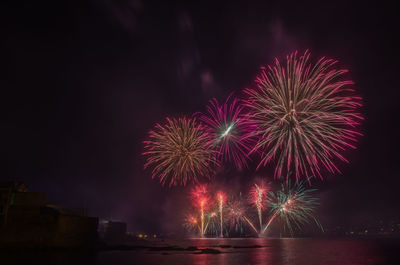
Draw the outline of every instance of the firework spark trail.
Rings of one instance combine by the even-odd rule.
[[[159,178],[163,185],[169,182],[169,186],[176,185],[186,185],[187,181],[197,182],[198,177],[210,178],[214,171],[214,166],[219,164],[215,157],[215,151],[212,145],[210,136],[207,132],[205,127],[194,119],[187,118],[171,119],[167,119],[167,124],[163,125],[157,124],[154,129],[149,132],[149,139],[144,142],[146,161],[145,168],[149,167],[153,167],[152,174],[152,178]]]
[[[358,110],[361,106],[361,97],[354,96],[354,90],[348,87],[354,83],[348,80],[342,81],[343,76],[348,70],[337,70],[332,68],[338,61],[322,58],[314,65],[308,62],[310,54],[307,50],[303,56],[298,57],[296,52],[286,57],[286,65],[281,65],[278,59],[275,59],[275,65],[264,68],[256,80],[257,88],[244,90],[248,97],[244,103],[250,110],[250,119],[258,126],[253,135],[259,139],[252,152],[258,151],[261,155],[261,160],[258,167],[264,166],[272,160],[276,159],[275,176],[279,178],[286,172],[287,180],[291,171],[293,171],[297,180],[304,176],[318,176],[322,179],[321,166],[331,173],[340,172],[333,160],[335,157],[347,162],[341,152],[348,148],[355,148],[354,143],[361,134],[356,130],[363,118]]]
[[[275,212],[271,218],[269,220],[265,227],[262,229],[261,234],[265,233],[265,232],[268,228],[269,226],[275,218],[277,216],[277,212]]]
[[[201,236],[204,236],[206,230],[205,227],[205,207],[207,206],[208,198],[208,194],[207,187],[204,185],[200,185],[196,187],[195,187],[193,191],[192,192],[192,199],[196,207],[199,207],[200,215]]]
[[[250,193],[250,199],[249,197],[250,203],[252,203],[256,207],[258,215],[260,229],[259,231],[261,232],[263,226],[262,219],[262,212],[264,208],[264,200],[266,196],[267,192],[267,189],[264,183],[262,181],[260,185],[254,184],[254,187],[251,188]]]
[[[199,120],[205,124],[207,131],[212,137],[212,145],[216,147],[217,151],[217,159],[222,162],[233,162],[239,170],[247,166],[247,159],[249,159],[249,153],[255,143],[255,138],[251,136],[250,132],[254,130],[254,125],[252,125],[247,117],[247,113],[244,112],[243,107],[236,98],[232,99],[230,95],[222,106],[215,98],[210,100],[210,104],[207,108],[207,114],[197,113],[194,115],[199,116]]]
[[[254,231],[257,235],[259,232],[253,224],[247,217],[243,215],[242,217],[250,226]]]
[[[263,190],[261,189],[257,186],[256,185],[257,189],[257,193],[258,193],[256,204],[257,204],[257,209],[259,218],[260,226],[260,230],[262,227],[262,200]]]
[[[204,236],[207,232],[208,228],[210,224],[211,222],[212,224],[212,228],[214,228],[216,232],[218,230],[217,229],[214,222],[211,221],[216,217],[216,213],[215,212],[211,212],[213,213],[208,214],[208,218],[206,224],[205,222],[204,233],[203,232]],[[217,232],[215,234],[217,235],[218,234]],[[210,231],[213,232],[213,231],[214,230]]]
[[[201,220],[201,235],[204,236],[204,230],[205,232],[204,227],[204,205],[205,201],[203,200],[202,199],[200,208]]]
[[[224,199],[224,195],[221,193],[219,193],[218,196],[219,209],[220,219],[220,237],[223,237],[223,209]]]

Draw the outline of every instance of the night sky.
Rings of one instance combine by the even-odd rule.
[[[364,135],[358,144],[358,149],[345,152],[350,164],[338,163],[343,172],[334,176],[326,175],[324,181],[315,181],[321,200],[319,216],[323,225],[356,224],[397,218],[399,210],[399,142],[398,109],[399,88],[398,45],[395,41],[398,34],[397,14],[394,6],[384,6],[382,0],[370,6],[365,1],[362,6],[344,1],[312,1],[300,4],[295,1],[233,1],[161,2],[137,0],[94,0],[90,1],[32,1],[1,7],[2,32],[1,53],[1,146],[2,162],[0,180],[17,180],[25,182],[31,191],[45,191],[49,202],[68,206],[87,207],[91,216],[126,221],[130,231],[169,231],[177,221],[176,212],[190,186],[186,188],[163,188],[156,180],[152,180],[150,171],[143,170],[144,159],[141,155],[147,132],[155,123],[164,121],[165,117],[191,116],[195,111],[204,111],[208,100],[214,97],[222,101],[233,91],[239,95],[243,88],[255,86],[253,81],[261,66],[271,63],[275,57],[282,57],[295,50],[302,52],[309,48],[315,61],[322,56],[338,59],[341,67],[351,70],[348,77],[356,82],[354,87],[363,99],[362,113],[365,117],[361,130]],[[273,177],[265,170],[256,171],[253,163],[251,168],[241,173],[226,167],[217,179],[219,184],[247,186],[255,176]]]

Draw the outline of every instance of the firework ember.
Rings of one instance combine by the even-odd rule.
[[[211,143],[211,138],[202,125],[198,123],[195,119],[179,118],[181,119],[167,119],[167,124],[163,125],[157,124],[153,130],[149,132],[149,140],[145,141],[145,151],[143,154],[148,157],[144,168],[152,166],[152,178],[158,177],[163,185],[168,182],[170,186],[175,185],[185,185],[189,181],[197,182],[198,177],[203,177],[210,178],[213,172],[213,167],[216,163],[215,156]]]
[[[361,98],[354,95],[354,90],[349,88],[354,82],[342,79],[347,70],[337,70],[332,68],[338,61],[322,58],[314,65],[309,62],[310,53],[306,52],[299,58],[296,52],[287,56],[285,64],[283,66],[277,58],[274,65],[262,70],[256,81],[258,87],[254,89],[246,89],[247,98],[245,104],[250,110],[250,118],[258,126],[254,134],[259,140],[252,151],[259,151],[261,155],[259,166],[264,166],[273,159],[276,159],[275,177],[280,177],[285,174],[287,179],[290,172],[294,172],[296,179],[313,175],[317,175],[322,178],[321,171],[321,166],[332,173],[340,172],[334,163],[334,157],[347,162],[341,152],[347,148],[356,148],[353,144],[360,134],[357,130],[359,122],[363,119],[359,112]]]

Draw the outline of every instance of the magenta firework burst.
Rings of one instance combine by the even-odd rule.
[[[348,162],[341,152],[347,148],[355,148],[354,144],[360,134],[357,128],[362,117],[358,110],[361,105],[361,98],[354,95],[354,90],[350,87],[354,82],[342,78],[348,70],[339,70],[332,68],[338,61],[322,58],[315,64],[309,63],[310,52],[306,51],[304,55],[298,56],[296,52],[287,56],[283,66],[277,58],[274,65],[262,70],[256,80],[257,87],[253,89],[246,89],[247,98],[244,103],[250,110],[250,116],[253,122],[257,125],[257,129],[254,133],[259,139],[252,151],[260,151],[261,159],[258,167],[274,160],[276,165],[274,174],[278,178],[286,174],[287,179],[292,171],[297,180],[301,177],[308,177],[312,175],[317,175],[322,178],[321,168],[326,168],[330,173],[340,172],[335,163],[335,158]]]
[[[212,136],[212,141],[217,150],[217,159],[222,162],[233,162],[239,170],[247,166],[248,155],[255,142],[250,133],[253,128],[249,122],[243,109],[243,106],[239,104],[239,100],[230,96],[221,106],[215,98],[211,100],[209,105],[207,107],[207,114],[199,114],[199,119],[206,125],[208,133]]]
[[[171,119],[167,119],[167,123],[164,125],[157,124],[154,129],[149,132],[149,139],[143,143],[145,151],[143,154],[147,157],[145,167],[152,167],[152,178],[158,177],[163,185],[167,182],[171,185],[185,185],[189,181],[196,182],[198,177],[204,177],[209,178],[213,172],[213,167],[216,163],[215,156],[215,152],[212,146],[210,136],[206,131],[203,125],[198,122],[194,119],[187,118]]]

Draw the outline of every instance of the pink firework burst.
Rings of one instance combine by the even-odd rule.
[[[238,99],[229,96],[224,104],[220,105],[218,101],[215,98],[210,101],[207,107],[207,114],[197,113],[199,116],[199,120],[203,122],[207,127],[207,131],[212,138],[212,143],[215,147],[217,151],[217,159],[222,162],[233,162],[239,170],[247,166],[247,160],[249,157],[249,153],[256,141],[254,139],[250,134],[254,128],[250,122],[243,108]]]
[[[340,171],[334,163],[334,157],[347,162],[342,153],[346,148],[355,148],[354,144],[360,134],[357,130],[362,117],[359,111],[361,104],[361,97],[355,96],[352,88],[353,82],[342,78],[348,70],[339,70],[332,68],[338,61],[322,58],[315,64],[309,63],[310,52],[306,51],[304,55],[298,57],[297,52],[288,55],[283,66],[277,58],[274,65],[262,70],[256,80],[257,88],[244,90],[248,97],[244,103],[250,110],[250,118],[258,126],[254,134],[259,139],[252,151],[259,151],[262,159],[257,167],[264,166],[272,160],[276,160],[275,177],[280,177],[286,174],[287,179],[292,171],[298,181],[301,176],[307,178],[311,175],[317,175],[322,178],[321,166],[332,173]]]

